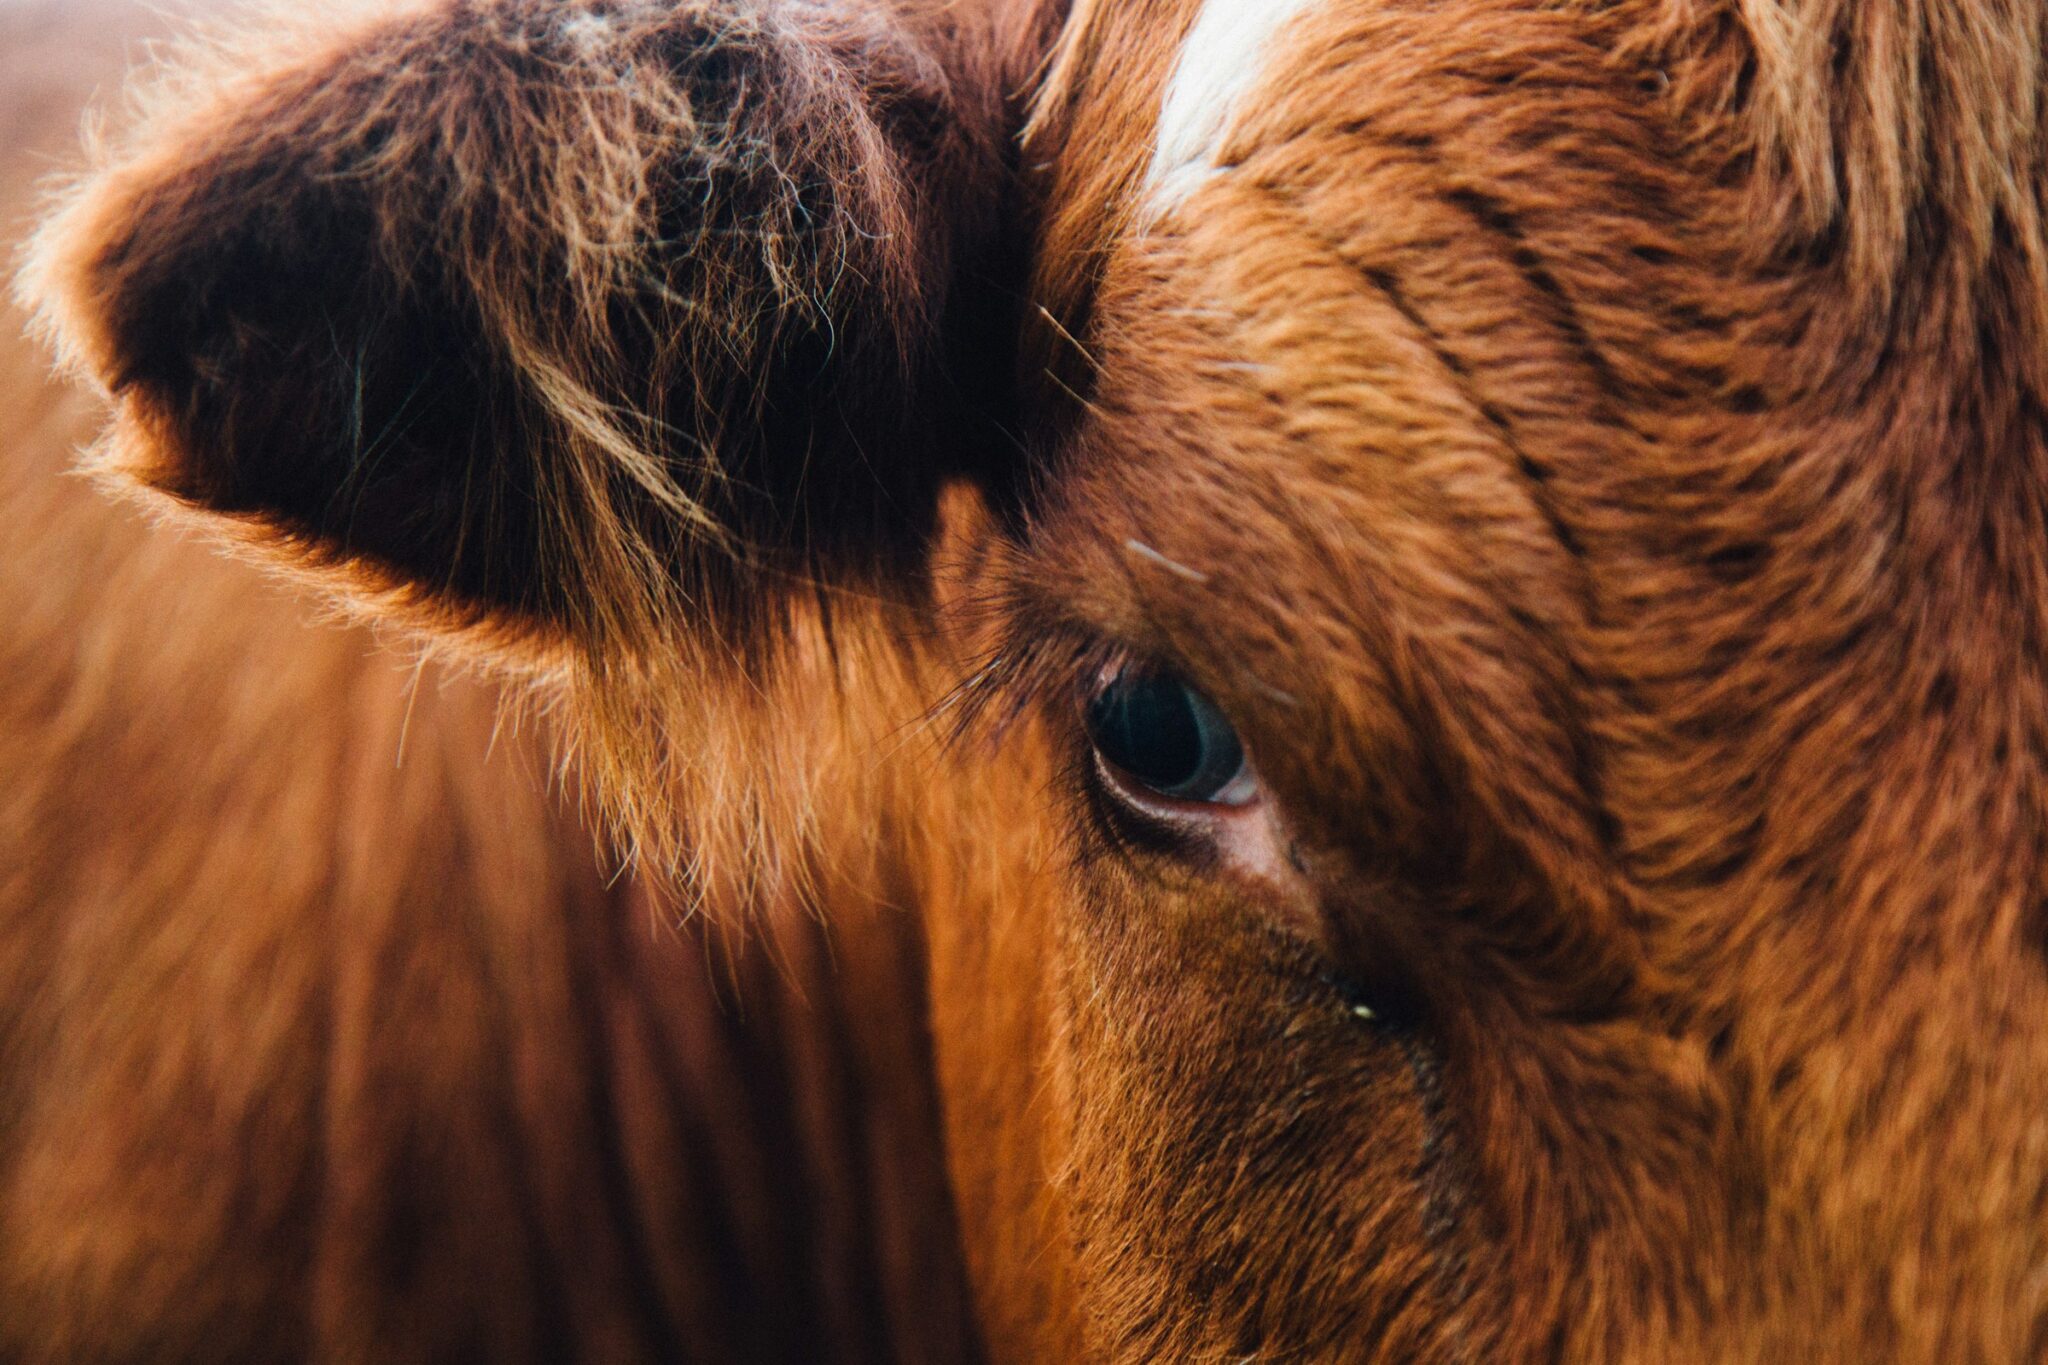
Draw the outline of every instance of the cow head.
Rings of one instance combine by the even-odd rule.
[[[421,6],[222,67],[96,174],[46,231],[33,277],[69,354],[119,398],[108,463],[362,600],[529,669],[565,695],[631,836],[721,904],[825,884],[914,906],[931,942],[935,1030],[969,1254],[997,1349],[1135,1359],[1963,1359],[2035,1356],[2048,1344],[2048,983],[2043,970],[2048,681],[2041,15],[2005,4],[1134,0],[1077,7],[507,2]]]

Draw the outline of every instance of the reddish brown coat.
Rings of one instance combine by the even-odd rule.
[[[2039,914],[2048,885],[2048,428],[2043,11],[2000,1],[1327,0],[1275,31],[1272,70],[1220,124],[1206,180],[1174,201],[1147,183],[1156,115],[1199,7],[1185,0],[1040,5],[566,3],[404,4],[200,73],[76,192],[43,236],[29,285],[71,364],[117,397],[106,469],[207,512],[247,551],[518,674],[553,699],[625,833],[728,923],[798,904],[854,925],[877,902],[909,908],[920,927],[948,1175],[980,1326],[1000,1359],[2012,1360],[2048,1351],[2048,1003]],[[1152,802],[1091,755],[1082,703],[1127,661],[1169,670],[1214,699],[1253,754],[1257,799],[1241,808]]]

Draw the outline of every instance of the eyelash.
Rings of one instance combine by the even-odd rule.
[[[1049,718],[1064,731],[1070,723],[1079,737],[1079,718],[1095,680],[1107,670],[1124,667],[1133,656],[1131,650],[1068,626],[1032,630],[1016,625],[968,678],[939,704],[938,711],[951,712],[951,734],[955,741],[973,732],[999,737],[1026,715],[1035,713]]]

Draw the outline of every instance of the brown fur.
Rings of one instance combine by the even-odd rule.
[[[2043,13],[1997,0],[1748,3],[1331,0],[1282,33],[1281,72],[1230,128],[1219,176],[1155,222],[1138,203],[1160,91],[1196,6],[1182,1],[942,8],[860,4],[619,11],[514,1],[429,7],[277,53],[135,135],[47,229],[30,285],[75,364],[116,393],[115,464],[345,592],[543,677],[641,848],[729,921],[793,899],[854,923],[875,902],[910,906],[921,925],[948,1174],[981,1326],[999,1359],[2011,1360],[2048,1352],[2042,841],[2048,809],[2048,445],[2044,445]],[[1276,873],[1246,873],[1202,837],[1149,833],[1094,776],[1077,701],[1113,658],[1164,662],[1211,694],[1242,732],[1285,847]],[[402,414],[383,377],[446,365],[382,484],[358,474],[356,435]],[[262,201],[262,249],[214,225]],[[762,158],[721,161],[739,128]],[[590,101],[621,70],[646,85]]]
[[[108,502],[65,469],[100,417],[93,403],[46,382],[42,355],[9,340],[0,379],[0,864],[0,1358],[11,1361],[844,1360],[957,1362],[978,1357],[939,1160],[922,1011],[922,938],[914,920],[843,889],[832,937],[799,905],[769,902],[745,933],[690,919],[604,863],[553,767],[545,730],[503,714],[498,688],[331,623],[306,598]],[[145,21],[122,8],[48,3],[0,12],[0,241],[13,241],[30,213],[28,186],[73,141],[84,94],[113,84]],[[0,309],[0,337],[20,334],[23,316]]]

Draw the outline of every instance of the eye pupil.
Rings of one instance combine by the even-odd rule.
[[[1126,670],[1104,686],[1089,705],[1086,724],[1099,755],[1127,776],[1153,791],[1182,800],[1212,801],[1245,766],[1241,744],[1228,721],[1210,700],[1181,680],[1167,673]]]
[[[1091,707],[1091,725],[1097,745],[1112,762],[1149,785],[1165,788],[1177,786],[1198,774],[1203,754],[1202,736],[1187,687],[1167,678],[1133,678],[1125,674],[1101,692]]]

